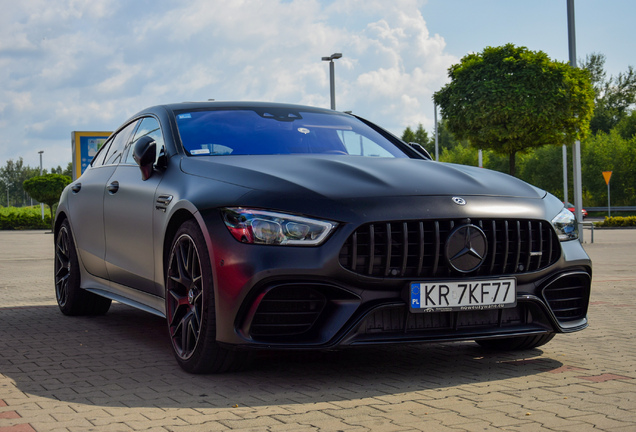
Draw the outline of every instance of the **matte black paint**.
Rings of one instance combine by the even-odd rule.
[[[412,159],[387,159],[334,155],[212,156],[186,157],[179,140],[174,113],[210,108],[287,107],[278,104],[214,102],[166,105],[150,108],[137,114],[123,125],[145,116],[154,116],[160,121],[166,146],[166,166],[155,170],[150,178],[144,182],[137,165],[91,167],[63,192],[57,212],[56,230],[64,219],[69,220],[78,250],[83,288],[160,315],[164,314],[163,304],[166,251],[180,222],[193,217],[202,228],[212,262],[217,316],[217,341],[238,346],[299,347],[326,347],[355,342],[348,333],[373,308],[388,304],[405,305],[405,291],[410,281],[365,277],[350,272],[339,266],[338,253],[351,232],[363,223],[377,221],[459,218],[523,218],[550,221],[562,210],[563,204],[555,197],[510,176],[478,168],[434,162],[423,158],[395,137],[391,139]],[[291,283],[318,284],[330,297],[330,314],[323,319],[318,335],[307,340],[258,342],[249,336],[249,323],[256,304],[269,286]],[[219,208],[240,206],[266,209],[336,221],[340,224],[331,237],[320,247],[267,246],[242,244],[232,237],[223,223]],[[542,331],[533,326],[513,332],[471,331],[405,340],[444,340],[580,330],[588,324],[586,318],[565,325],[553,319],[540,291],[552,279],[573,269],[591,275],[591,263],[578,241],[561,242],[563,254],[556,264],[539,272],[517,275],[518,299],[536,304],[544,313]],[[457,205],[451,197],[465,198],[466,205]],[[115,192],[107,190],[115,181],[119,184]],[[160,198],[170,196],[169,204]],[[377,342],[392,342],[378,337]]]

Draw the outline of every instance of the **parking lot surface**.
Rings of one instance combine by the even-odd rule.
[[[487,352],[471,342],[378,347],[320,353],[260,353],[247,370],[233,374],[196,376],[182,372],[173,359],[164,320],[117,303],[102,317],[64,317],[55,304],[53,281],[53,236],[42,231],[0,231],[0,432],[49,431],[526,431],[636,431],[636,230],[595,230],[594,243],[584,245],[594,263],[593,287],[589,329],[574,334],[560,335],[542,348],[511,354]]]

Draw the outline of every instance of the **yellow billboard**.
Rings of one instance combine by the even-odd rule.
[[[72,131],[72,154],[73,176],[73,180],[77,179],[85,170],[92,160],[94,156],[112,133],[113,132],[81,131]]]

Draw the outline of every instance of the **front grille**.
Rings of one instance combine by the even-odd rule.
[[[250,333],[253,337],[266,336],[290,336],[303,334],[309,331],[320,315],[327,301],[324,295],[316,290],[302,285],[286,285],[273,288],[267,292],[259,304],[252,321]]]
[[[457,219],[452,220],[395,221],[365,224],[360,227],[350,236],[340,252],[340,263],[344,268],[365,276],[388,278],[394,277],[423,278],[451,276],[457,277],[486,275],[491,276],[524,273],[543,269],[555,263],[560,257],[561,251],[558,239],[550,224],[545,221],[514,219]],[[483,230],[487,238],[488,250],[481,266],[469,274],[463,274],[454,270],[449,266],[444,253],[447,238],[453,229],[465,224],[474,224]]]
[[[563,322],[579,320],[586,316],[589,302],[590,292],[590,282],[589,275],[585,274],[574,274],[565,276],[558,279],[546,287],[543,292],[545,299],[556,317],[559,321]]]

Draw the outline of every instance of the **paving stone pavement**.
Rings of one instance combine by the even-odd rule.
[[[472,342],[380,347],[321,353],[261,353],[247,371],[226,375],[194,376],[182,372],[173,359],[163,320],[117,303],[105,317],[65,317],[56,309],[53,286],[53,236],[42,231],[0,231],[0,432],[53,431],[506,431],[636,431],[636,322],[634,318],[636,277],[636,230],[595,230],[595,244],[584,244],[594,263],[593,289],[589,329],[574,334],[560,335],[544,347],[515,354],[501,354],[484,351]]]

